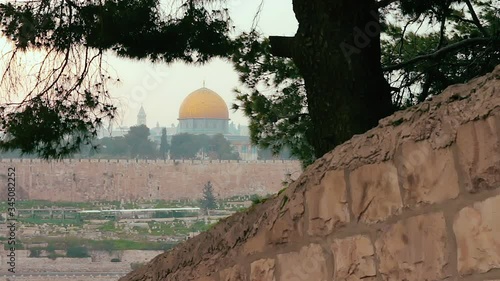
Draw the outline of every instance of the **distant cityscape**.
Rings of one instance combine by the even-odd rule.
[[[210,136],[221,134],[229,141],[234,149],[238,153],[241,160],[258,160],[258,148],[250,143],[249,128],[230,121],[228,108],[224,100],[216,92],[205,87],[203,87],[189,94],[180,105],[178,119],[178,124],[171,124],[170,127],[163,127],[157,122],[155,127],[150,128],[150,140],[160,144],[162,130],[165,128],[167,132],[167,139],[170,143],[173,135],[185,133],[197,135],[202,134]],[[99,138],[108,137],[123,137],[129,132],[130,126],[122,126],[116,127],[111,125],[106,128],[101,129],[98,135]],[[137,115],[137,121],[134,126],[147,125],[147,112],[142,105]]]

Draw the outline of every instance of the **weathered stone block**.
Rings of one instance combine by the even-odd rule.
[[[251,263],[251,270],[250,281],[276,281],[274,274],[275,268],[275,263],[274,259],[261,259]]]
[[[456,237],[458,248],[458,269],[461,274],[469,274],[477,272],[486,272],[495,268],[500,268],[500,195],[481,202],[476,203],[472,206],[464,208],[458,213],[454,221],[453,227]]]
[[[359,220],[368,223],[372,223],[382,221],[395,214],[399,213],[402,207],[402,202],[397,177],[397,171],[394,165],[389,162],[385,163],[366,165],[355,170],[350,173],[350,178],[352,198],[352,210],[355,217]]]
[[[419,142],[407,142],[403,144],[400,151],[396,156],[396,162],[398,166],[398,172],[399,180],[403,188],[404,192],[403,196],[405,205],[417,205],[421,203],[438,203],[448,199],[456,198],[459,193],[459,184],[452,151],[449,148],[437,150],[432,149],[430,143],[424,141]]]
[[[259,233],[252,237],[247,240],[242,246],[242,251],[244,255],[250,255],[264,252],[267,246],[266,232],[259,232]]]
[[[379,270],[383,280],[405,280],[409,281],[434,280],[441,280],[449,275],[448,262],[448,247],[445,220],[442,213],[437,213],[433,214],[416,216],[399,222],[383,230],[376,242],[376,251],[380,261]]]
[[[328,235],[337,227],[349,221],[349,214],[348,210],[346,184],[344,177],[344,170],[339,171],[328,171],[326,173],[318,186],[313,186],[306,191],[306,207],[308,211],[308,219],[309,223],[308,230],[308,235]]]
[[[247,279],[246,275],[243,269],[240,265],[236,265],[232,267],[221,271],[220,274],[220,281],[246,281]]]
[[[310,244],[309,246],[305,246],[298,252],[294,252],[283,254],[279,254],[277,257],[281,273],[276,280],[285,281],[327,281],[327,270],[325,254],[321,246],[317,244]]]
[[[457,135],[457,142],[459,161],[461,168],[465,173],[465,181],[466,189],[471,192],[475,192],[485,189],[498,188],[500,184],[500,116],[493,116],[486,119],[468,123],[459,127]]]
[[[365,236],[355,236],[344,239],[339,239],[334,241],[331,247],[334,254],[335,268],[334,280],[341,280],[348,281],[363,280],[367,281],[376,280],[376,272],[374,252],[373,246],[369,238]]]
[[[269,243],[281,244],[302,239],[304,232],[304,219],[303,215],[305,210],[305,203],[304,192],[295,192],[281,197],[281,208],[278,210],[279,214],[277,214],[279,217],[274,224],[269,235]]]

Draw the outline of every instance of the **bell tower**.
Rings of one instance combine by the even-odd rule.
[[[146,125],[147,121],[146,117],[147,117],[144,109],[142,105],[137,116],[137,125]]]

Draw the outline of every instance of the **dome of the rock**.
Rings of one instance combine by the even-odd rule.
[[[213,135],[214,134],[227,134],[228,130],[229,112],[228,108],[224,100],[215,92],[207,88],[203,87],[189,94],[184,100],[179,109],[179,122],[178,133],[203,134]]]
[[[222,98],[215,92],[207,88],[203,87],[189,94],[184,100],[180,107],[179,112],[179,120],[188,119],[218,119],[229,120],[229,113],[228,108],[226,104]]]

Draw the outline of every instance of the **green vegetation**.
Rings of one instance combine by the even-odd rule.
[[[160,222],[154,221],[148,222],[148,228],[136,226],[133,227],[133,230],[139,234],[144,235],[162,236],[179,237],[184,237],[192,233],[196,233],[203,232],[209,229],[211,225],[202,220],[197,221],[193,223],[189,223],[182,220],[177,219],[171,222]]]
[[[72,258],[81,258],[90,257],[89,253],[87,248],[83,246],[71,246],[69,247],[68,247],[66,251],[67,251],[66,256]]]
[[[204,213],[208,215],[208,210],[212,210],[217,208],[217,201],[213,193],[213,187],[210,181],[209,181],[204,185],[203,190],[202,198],[200,202],[200,206]]]
[[[397,126],[401,125],[404,121],[403,117],[402,119],[401,117],[400,119],[392,121],[391,125],[396,127]]]
[[[230,143],[221,133],[213,136],[201,135],[196,135],[184,133],[184,134],[173,135],[170,148],[170,155],[172,159],[195,159],[199,151],[203,151],[204,156],[211,158],[209,159],[232,160],[236,160],[240,159],[238,153],[234,151]]]
[[[179,200],[171,201],[161,200],[157,200],[153,202],[154,206],[154,208],[174,208],[190,206],[194,205],[194,201],[188,200]]]
[[[198,212],[188,211],[156,211],[153,215],[152,217],[155,218],[180,218],[197,216]]]
[[[82,225],[82,219],[103,219],[102,215],[88,214],[84,215],[81,219],[77,213],[65,212],[65,217],[63,220],[61,211],[54,211],[51,219],[49,209],[60,209],[67,208],[88,210],[93,209],[109,208],[116,209],[161,208],[177,208],[198,206],[202,203],[198,200],[186,200],[179,200],[170,201],[162,200],[155,200],[145,203],[129,202],[122,204],[118,201],[100,202],[54,202],[38,200],[22,201],[15,202],[18,209],[35,209],[34,217],[30,211],[24,211],[20,212],[19,220],[28,224],[40,224],[71,225]],[[228,206],[229,201],[232,205],[250,201],[258,195],[234,196],[230,198],[220,199],[212,198],[213,191],[208,192],[205,196],[210,199],[210,205],[213,209],[226,210],[234,210],[235,207]],[[196,212],[192,211],[179,211],[171,212],[159,211],[152,215],[156,218],[180,218],[190,216],[196,216]],[[6,212],[7,208],[6,202],[0,202],[0,212]],[[270,195],[264,196],[269,197]]]
[[[203,221],[196,221],[195,223],[190,226],[191,231],[194,232],[204,232],[210,229],[214,224],[206,223]]]
[[[52,252],[50,252],[47,257],[50,259],[55,260],[60,257],[63,258],[61,257],[66,257],[65,255],[59,254]]]
[[[82,220],[72,219],[59,219],[31,218],[19,218],[18,221],[20,222],[28,225],[33,224],[41,225],[42,224],[48,224],[62,226],[80,226],[84,225]]]
[[[167,132],[166,128],[163,128],[161,137],[159,151],[161,158],[162,159],[166,160],[168,151],[169,151],[170,145],[168,144],[167,137]]]
[[[45,250],[50,253],[53,253],[57,250],[61,250],[70,251],[69,255],[73,257],[79,257],[83,256],[92,250],[104,250],[110,252],[121,250],[167,250],[171,248],[175,245],[174,243],[164,242],[136,241],[124,239],[102,240],[83,239],[76,237],[65,237],[55,238],[37,237],[25,241],[25,243],[39,243],[43,242],[48,243],[48,247],[39,247],[34,250]]]
[[[121,239],[115,240],[87,240],[86,243],[88,243],[89,248],[93,250],[104,250],[108,251],[127,250],[167,250],[171,248],[176,244],[172,243],[158,242],[142,241],[136,241]]]
[[[16,249],[17,250],[21,250],[25,249],[24,244],[18,239],[17,238],[15,245],[10,245],[7,243],[2,243],[4,250],[8,250],[12,247]]]
[[[40,257],[41,253],[42,250],[40,249],[30,249],[30,253],[29,257],[35,258]]]
[[[282,200],[280,207],[280,210],[282,210],[285,206],[289,200],[288,196],[285,195]]]
[[[128,209],[142,208],[141,204],[134,202],[129,202],[122,204],[118,201],[88,202],[55,202],[40,200],[20,200],[16,202],[16,207],[18,210],[23,209],[29,210],[30,209],[35,209],[36,214],[49,214],[49,212],[41,212],[40,210],[36,211],[36,209],[62,209],[66,208],[86,210],[108,208],[115,209],[119,209],[123,208]],[[173,201],[159,200],[155,200],[148,202],[148,208],[167,208],[186,207],[190,207],[198,205],[197,201],[193,200],[177,200]],[[6,201],[0,202],[0,212],[6,212],[8,207]],[[24,213],[28,216],[32,213],[26,210]],[[54,210],[54,215],[59,213]],[[67,213],[68,216],[73,214],[71,213]]]
[[[252,142],[276,152],[285,147],[306,164],[347,140],[376,126],[379,120],[398,109],[419,103],[437,94],[450,85],[464,82],[491,71],[500,61],[498,50],[500,21],[497,0],[439,1],[404,0],[368,0],[352,6],[352,0],[290,1],[298,24],[297,36],[263,36],[251,31],[241,34],[230,34],[234,29],[226,4],[232,1],[181,1],[166,10],[161,1],[41,1],[8,2],[0,4],[1,28],[14,49],[0,81],[4,91],[26,93],[18,104],[7,98],[0,106],[0,130],[10,137],[0,140],[0,149],[14,150],[47,158],[60,158],[78,151],[84,143],[90,145],[102,123],[115,117],[117,108],[113,105],[107,86],[114,81],[96,61],[101,61],[104,54],[112,53],[124,57],[168,63],[179,61],[190,63],[204,63],[215,57],[231,59],[245,87],[237,90],[239,104],[234,106],[249,117]],[[12,65],[22,59],[26,50],[51,51],[39,65],[45,66],[27,74]],[[147,142],[138,142],[130,156],[149,157],[151,148]],[[73,51],[82,47],[96,56],[82,61],[80,52]],[[25,79],[17,73],[34,77],[30,87],[16,82]],[[89,70],[81,73],[77,69]]]
[[[119,202],[79,203],[36,201],[23,201],[24,205],[36,209],[34,216],[31,211],[23,211],[23,216],[18,218],[19,223],[28,226],[45,225],[44,230],[49,235],[59,236],[58,238],[37,236],[32,238],[17,240],[16,249],[24,249],[23,243],[31,244],[30,251],[30,257],[41,257],[42,251],[46,251],[46,256],[52,259],[65,256],[61,251],[65,251],[68,257],[87,257],[90,250],[104,250],[112,252],[118,250],[168,250],[178,242],[156,242],[151,240],[169,237],[177,241],[183,240],[189,235],[206,231],[213,227],[213,218],[210,222],[194,219],[200,214],[196,211],[188,211],[168,212],[158,211],[152,214],[151,220],[147,222],[147,226],[142,223],[138,223],[130,229],[130,223],[114,218],[105,220],[104,216],[96,216],[100,221],[93,225],[97,230],[113,236],[113,239],[101,240],[95,240],[83,239],[67,235],[71,233],[83,231],[83,226],[89,223],[88,218],[82,219],[67,212],[64,219],[61,211],[48,211],[49,207],[56,209],[66,206],[82,206],[93,209],[106,208],[110,206],[120,209]],[[195,206],[201,203],[196,200],[178,200],[172,201],[159,200],[145,203],[134,202],[121,205],[131,208],[162,208]],[[251,198],[258,198],[262,201],[266,199],[254,195],[252,196],[236,196],[232,198],[220,199],[213,199],[218,209],[238,211],[245,209]],[[164,218],[173,218],[173,220],[161,220]],[[183,220],[184,217],[192,217],[188,220]],[[6,248],[8,243],[2,243]],[[0,241],[7,240],[0,237]],[[46,246],[38,246],[46,243]]]
[[[269,197],[262,197],[257,195],[253,195],[251,198],[252,204],[252,206],[255,205],[262,203],[263,203],[271,197],[267,196]]]
[[[115,225],[117,224],[112,220],[110,220],[105,223],[97,228],[101,231],[106,232],[112,232],[118,230]]]

